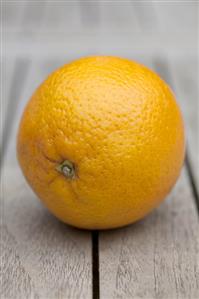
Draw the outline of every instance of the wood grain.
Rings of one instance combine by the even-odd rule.
[[[16,250],[17,245],[15,239],[9,232],[4,224],[0,230],[1,236],[0,243],[1,249],[1,253],[0,251],[1,259],[0,272],[2,276],[1,279],[1,294],[2,298],[38,298],[38,294],[36,292],[35,287],[30,276],[24,268]]]
[[[162,298],[166,299],[175,298],[198,298],[199,294],[199,259],[198,218],[189,184],[185,170],[184,170],[177,184],[172,192],[164,203],[150,215],[141,221],[128,227],[118,230],[101,233],[100,240],[100,282],[101,298]]]
[[[6,184],[4,191],[4,236],[2,249],[3,259],[3,273],[4,281],[3,286],[5,298],[31,298],[32,292],[40,298],[91,298],[91,244],[90,233],[74,229],[60,222],[44,208],[30,189],[19,171],[7,170],[6,175]]]

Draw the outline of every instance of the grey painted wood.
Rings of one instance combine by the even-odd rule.
[[[30,25],[33,31],[38,35],[39,31],[41,35],[46,34],[50,35],[54,39],[57,34],[69,34],[77,32],[82,32],[81,11],[80,4],[78,0],[70,1],[61,1],[55,2],[48,0],[40,4],[42,9],[42,15],[40,11],[41,18],[40,21],[40,27],[38,31],[38,29],[33,22]],[[36,12],[40,8],[34,4]],[[31,8],[28,3],[28,6],[27,6],[31,14]]]
[[[131,32],[130,36],[132,37],[131,33],[139,32],[140,34],[139,22],[135,11],[133,7],[133,3],[130,1],[104,1],[99,3],[100,17],[100,25],[99,23],[100,32],[103,32],[104,34],[108,32],[115,35],[112,35],[112,40],[113,40],[115,36],[122,32],[123,34],[126,32]]]
[[[15,83],[15,84],[10,85],[10,94],[14,96],[7,99],[12,105],[12,101],[16,103],[15,107],[10,115],[11,122],[10,120],[12,130],[10,132],[8,137],[9,141],[9,145],[7,150],[5,154],[5,162],[9,165],[13,165],[14,168],[19,166],[16,159],[15,149],[16,143],[16,137],[20,119],[26,104],[32,95],[35,89],[37,88],[44,78],[42,71],[42,65],[40,60],[29,60],[27,73],[26,77],[24,73],[26,70],[26,68],[21,68],[20,59],[16,58],[17,64],[21,70],[20,72],[17,72],[16,77],[18,74],[17,83],[19,80],[20,84]],[[46,69],[46,74],[48,71]],[[18,92],[18,88],[19,90],[21,92]],[[24,77],[24,80],[21,79]]]
[[[21,20],[21,31],[24,35],[24,33],[28,35],[28,38],[32,37],[32,34],[36,33],[37,34],[42,24],[46,3],[46,1],[44,0],[42,1],[27,1],[23,4],[24,6],[24,11],[23,16]]]
[[[24,10],[25,4],[25,0],[24,2],[20,1],[2,1],[2,13],[1,18],[2,16],[2,21],[3,29],[5,33],[12,31],[17,32],[21,30],[20,25],[22,17]]]
[[[84,1],[84,2],[80,0],[79,3],[80,9],[80,13],[82,24],[82,25],[86,27],[87,26],[98,27],[99,25],[100,12],[99,7],[99,1],[96,0],[92,2],[90,1]]]
[[[157,30],[166,36],[174,33],[175,32],[182,32],[186,34],[192,34],[196,36],[197,32],[198,12],[197,14],[198,5],[198,1],[194,0],[179,0],[175,1],[153,1],[158,17],[158,26]],[[185,35],[184,39],[186,40],[186,35]]]
[[[3,131],[2,133],[1,156],[2,162],[4,158],[5,154],[7,150],[9,139],[11,133],[12,127],[14,124],[14,116],[17,109],[17,107],[20,101],[21,94],[23,90],[23,85],[27,76],[28,68],[30,61],[27,59],[22,59],[20,58],[14,62],[14,70],[11,79],[9,75],[8,82],[2,83],[6,86],[3,86],[3,91],[5,90],[3,102],[3,123],[2,127]],[[9,84],[10,82],[10,86],[6,85]],[[9,80],[10,78],[11,82]]]
[[[157,18],[157,13],[155,7],[155,3],[152,1],[145,2],[141,1],[132,1],[133,10],[135,11],[135,15],[140,28],[142,32],[158,31],[157,30],[158,24],[159,24]]]
[[[2,97],[1,102],[1,108],[3,113],[1,113],[1,118],[2,116],[0,130],[1,142],[3,137],[3,132],[5,120],[5,116],[7,115],[8,109],[8,100],[9,96],[8,96],[12,78],[13,74],[14,66],[14,59],[10,58],[11,59],[6,59],[5,57],[5,59],[1,61],[1,84],[1,92]]]
[[[38,294],[36,292],[35,287],[29,275],[22,264],[16,250],[17,245],[15,240],[8,230],[6,226],[2,226],[0,233],[1,233],[0,244],[1,249],[0,254],[1,259],[0,272],[2,276],[1,279],[1,298],[5,299],[12,298],[38,298]]]
[[[189,298],[194,299],[199,297],[199,252],[198,217],[193,200],[192,195],[186,173],[183,171],[181,176],[173,191],[162,205],[143,220],[128,227],[118,230],[100,233],[100,278],[101,298],[105,299],[114,298],[160,298],[165,299],[176,298],[185,299]]]
[[[176,60],[170,63],[173,75],[175,82],[176,92],[178,100],[181,104],[183,114],[185,118],[186,132],[188,144],[188,151],[190,158],[191,166],[192,166],[196,184],[199,192],[199,130],[199,100],[198,77],[199,74],[198,69],[198,57],[191,57],[193,58],[188,58],[183,62]]]
[[[6,179],[6,183],[4,187],[4,215],[3,246],[1,247],[3,256],[3,263],[2,267],[4,280],[3,287],[5,298],[31,298],[32,294],[38,295],[38,298],[91,298],[91,240],[89,232],[74,229],[60,222],[44,208],[30,189],[18,170],[9,169],[4,175]]]
[[[60,222],[46,210],[33,193],[25,181],[19,169],[16,157],[15,147],[17,130],[20,116],[27,101],[36,87],[43,80],[42,66],[40,61],[33,61],[22,93],[17,107],[11,134],[9,139],[9,143],[2,172],[3,189],[2,196],[3,194],[2,206],[3,210],[1,219],[2,225],[1,230],[3,238],[3,244],[1,247],[2,258],[3,294],[4,298],[72,298],[91,298],[92,294],[91,273],[91,234],[85,231],[81,231],[70,227]],[[24,76],[19,73],[19,76]]]

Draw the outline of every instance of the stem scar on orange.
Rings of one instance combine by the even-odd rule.
[[[80,59],[65,65],[54,72],[42,83],[34,93],[27,105],[22,117],[18,134],[17,148],[19,161],[24,174],[31,187],[53,214],[63,221],[74,226],[87,229],[105,229],[119,227],[132,223],[146,215],[163,200],[177,180],[183,163],[185,147],[183,121],[180,110],[172,92],[165,82],[156,74],[144,66],[132,61],[123,58],[107,56],[94,56]]]

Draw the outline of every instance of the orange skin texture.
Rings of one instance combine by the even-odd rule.
[[[120,227],[134,222],[145,216],[163,200],[177,180],[184,160],[185,144],[183,119],[173,93],[164,81],[156,74],[144,66],[132,61],[118,57],[104,56],[94,56],[80,59],[65,65],[54,72],[38,87],[28,103],[22,117],[18,134],[17,149],[19,162],[26,178],[33,190],[53,214],[63,221],[77,227],[87,229],[104,229]],[[65,160],[70,160],[75,166],[75,178],[71,179],[66,177],[55,168]]]

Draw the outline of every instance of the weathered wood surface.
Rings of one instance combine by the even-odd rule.
[[[101,298],[105,299],[112,298],[160,298],[165,299],[176,298],[185,299],[189,298],[194,299],[199,297],[199,233],[198,216],[196,211],[191,192],[187,175],[184,170],[175,188],[162,205],[143,220],[130,226],[116,231],[104,232],[100,233],[100,241],[99,245],[100,253],[100,282]]]
[[[16,134],[20,116],[25,104],[36,86],[44,75],[41,70],[48,73],[49,71],[48,67],[43,70],[41,63],[33,62],[29,67],[25,85],[21,81],[23,91],[17,99],[18,103],[15,115],[9,114],[10,121],[13,120],[9,142],[6,152],[2,175],[3,179],[3,206],[1,236],[1,252],[2,298],[57,298],[91,298],[92,294],[91,271],[92,273],[91,233],[74,229],[60,222],[45,209],[30,189],[24,179],[17,165],[15,149]],[[17,74],[23,78],[25,69]],[[33,79],[35,73],[37,73],[37,80]]]
[[[184,61],[174,61],[171,65],[172,72],[175,83],[177,96],[178,96],[186,122],[186,134],[188,146],[188,151],[192,169],[193,167],[194,176],[197,188],[199,194],[199,100],[198,77],[198,63],[197,59],[192,57],[193,58],[188,58]]]
[[[1,141],[3,138],[3,134],[5,123],[6,117],[8,110],[8,100],[7,100],[9,97],[9,90],[11,82],[10,82],[13,75],[13,71],[14,67],[13,68],[14,63],[14,59],[4,59],[1,63],[1,86],[2,97],[1,102],[1,108],[3,113],[1,113],[1,118],[2,116],[0,130]],[[2,152],[2,143],[0,146]]]
[[[87,298],[91,298],[91,240],[89,232],[74,229],[60,222],[54,217],[44,208],[30,189],[19,171],[15,171],[9,178],[8,172],[6,175],[7,184],[4,188],[4,202],[3,223],[1,241],[2,241],[1,248],[2,260],[1,264],[3,277],[3,284],[2,294],[3,298]]]

